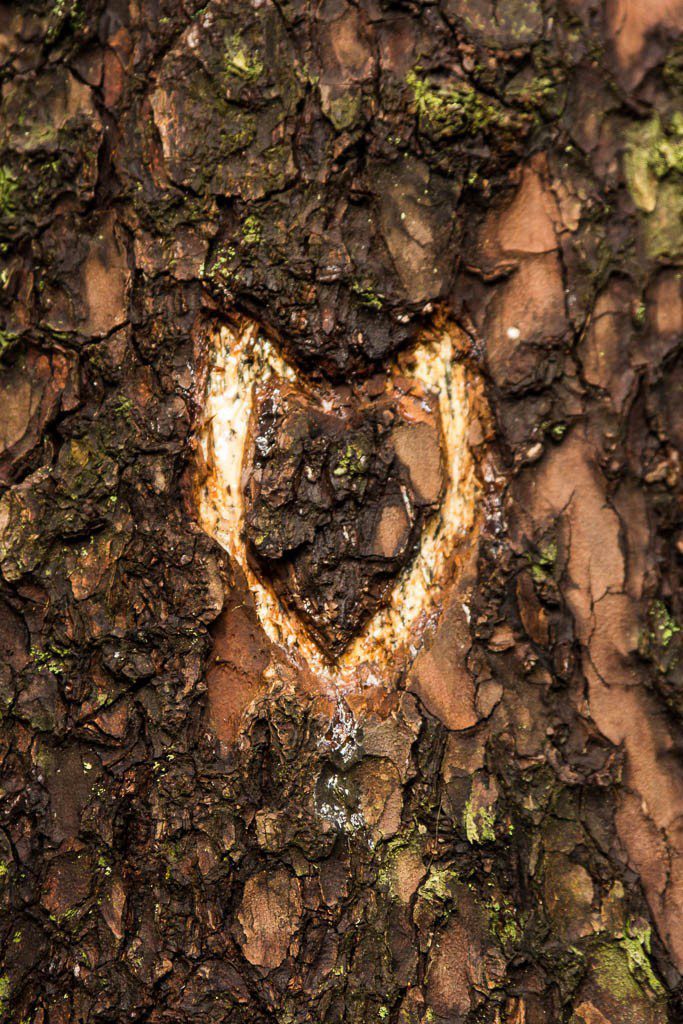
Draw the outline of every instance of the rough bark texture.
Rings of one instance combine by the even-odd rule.
[[[246,501],[245,532],[256,564],[286,604],[293,607],[331,657],[339,656],[382,600],[389,586],[415,553],[425,519],[438,507],[444,482],[439,413],[435,400],[407,381],[387,387],[381,379],[362,389],[360,395],[346,396],[345,407],[321,411],[294,385],[275,380],[264,387],[257,401],[245,483]],[[419,412],[421,418],[414,422],[402,414],[401,403]]]
[[[28,0],[0,8],[0,252],[2,388],[0,475],[2,786],[0,793],[0,1015],[12,1024],[294,1022],[421,1024],[659,1024],[683,1020],[683,788],[679,609],[681,393],[683,146],[681,0],[440,0],[435,3],[153,0]],[[258,624],[243,577],[197,525],[190,488],[209,325],[238,311],[253,315],[312,380],[361,381],[438,318],[452,317],[471,339],[466,358],[484,374],[494,419],[478,547],[430,639],[400,684],[329,695],[272,649]]]

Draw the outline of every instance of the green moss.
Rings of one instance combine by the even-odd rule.
[[[12,349],[18,340],[18,335],[10,331],[0,330],[0,360],[2,360],[7,353]]]
[[[420,886],[418,893],[420,897],[430,903],[443,902],[453,897],[453,891],[458,881],[458,874],[450,868],[432,868],[426,881]]]
[[[654,974],[649,959],[650,929],[632,929],[629,935],[608,945],[603,945],[593,955],[592,965],[595,981],[601,989],[619,1003],[630,1006],[636,1011],[652,1005],[653,1000],[661,998],[664,994],[663,987]]]
[[[653,258],[678,255],[682,249],[683,191],[680,180],[683,170],[683,113],[676,112],[665,128],[658,114],[649,120],[636,125],[628,132],[623,161],[624,176],[631,196],[637,208],[648,215],[645,226],[645,241],[648,254]]]
[[[677,114],[672,118],[670,132],[665,134],[659,114],[648,121],[635,126],[627,133],[627,143],[624,155],[624,172],[628,188],[635,203],[641,210],[650,213],[655,209],[657,197],[658,181],[672,172],[679,173],[683,172],[683,115]]]
[[[547,76],[538,76],[533,78],[528,89],[523,95],[528,106],[536,106],[548,99],[554,97],[557,87],[555,82]]]
[[[260,242],[261,236],[261,224],[258,218],[253,215],[249,215],[244,221],[242,227],[242,238],[245,244],[250,245],[256,245]]]
[[[240,35],[236,32],[227,42],[224,66],[226,72],[229,76],[236,77],[245,81],[253,81],[260,77],[264,69],[263,62],[258,52],[250,53],[244,44]]]
[[[620,1003],[627,1004],[636,1008],[651,1005],[654,999],[659,999],[665,995],[665,989],[654,973],[650,960],[651,946],[651,929],[630,923],[627,927],[625,935],[611,943],[603,945],[593,954],[592,965],[595,981],[602,990]]]
[[[552,567],[557,559],[558,549],[556,541],[551,541],[540,550],[539,560],[542,565]]]
[[[666,648],[677,634],[681,631],[681,628],[671,615],[665,603],[660,600],[656,600],[651,604],[649,616],[651,627],[651,636],[654,642],[658,644],[661,648]]]
[[[407,74],[406,82],[413,94],[413,99],[421,127],[437,137],[462,134],[475,135],[481,132],[486,133],[512,128],[516,119],[500,102],[479,92],[471,84],[464,82],[443,87],[434,85],[419,75],[417,67]]]
[[[128,397],[124,395],[120,395],[114,404],[114,412],[122,416],[129,421],[131,420],[131,412],[133,405],[132,400]]]
[[[334,477],[362,475],[365,469],[367,462],[367,457],[361,446],[354,442],[349,442],[340,456],[335,467],[332,471]]]
[[[202,275],[209,279],[228,287],[234,277],[231,265],[236,256],[236,250],[234,246],[228,246],[218,250],[210,266],[203,268]]]
[[[505,896],[488,898],[485,903],[489,918],[489,927],[491,932],[504,949],[508,950],[512,947],[518,946],[521,941],[523,930],[518,920],[513,906]]]
[[[472,797],[470,797],[465,805],[464,818],[464,825],[467,838],[471,844],[478,844],[495,840],[495,814],[490,808],[483,806],[477,808],[473,807]]]
[[[675,259],[683,254],[683,190],[679,181],[667,181],[660,184],[657,194],[656,209],[645,220],[645,247],[648,255],[653,259]]]
[[[7,975],[0,975],[0,1011],[6,1012],[9,1006],[10,992],[10,983]]]
[[[383,297],[377,293],[372,289],[368,287],[364,287],[360,282],[354,281],[352,285],[352,290],[359,299],[361,304],[378,311],[383,308]]]
[[[6,217],[11,216],[15,211],[15,194],[18,187],[16,179],[9,167],[5,166],[0,166],[0,213]]]
[[[557,542],[553,540],[540,549],[538,555],[535,559],[528,555],[527,557],[531,574],[536,583],[541,583],[553,574],[558,552]],[[561,437],[564,431],[558,435]]]
[[[53,643],[48,643],[44,649],[33,647],[29,650],[30,657],[36,667],[40,670],[45,670],[55,675],[63,675],[67,669],[67,662],[71,652],[69,649]]]
[[[647,620],[647,628],[642,631],[639,641],[639,653],[652,662],[660,673],[665,674],[675,667],[679,663],[681,642],[678,638],[682,628],[672,615],[664,601],[656,600],[649,605]]]
[[[64,23],[67,19],[73,30],[77,30],[83,27],[85,20],[85,11],[80,8],[79,0],[55,0],[51,13],[51,23],[47,35],[47,41],[52,42],[60,32]]]
[[[683,92],[683,40],[678,40],[672,47],[665,61],[663,68],[663,78],[676,94]]]
[[[593,961],[593,970],[597,984],[604,991],[612,995],[617,1001],[626,1003],[631,1001],[638,1002],[642,998],[640,988],[638,984],[631,974],[627,955],[618,942],[613,945],[604,946],[595,955]]]
[[[621,945],[626,954],[631,973],[644,979],[655,994],[660,995],[664,994],[663,987],[655,975],[653,971],[650,959],[651,949],[651,928],[628,924],[627,933],[621,940]]]
[[[636,326],[639,328],[643,326],[646,318],[646,307],[645,303],[641,301],[638,304],[633,313],[633,320]]]
[[[660,133],[651,153],[651,166],[659,179],[672,172],[683,174],[683,112],[677,111],[671,118],[669,132],[665,134]]]
[[[558,85],[553,79],[546,75],[534,75],[530,69],[522,72],[510,81],[505,91],[506,100],[517,104],[531,111],[535,111],[542,107],[551,109],[558,96]]]
[[[328,99],[325,109],[325,113],[338,131],[342,131],[351,128],[358,120],[362,106],[362,94],[358,91],[348,91],[342,95]]]
[[[112,874],[112,869],[110,864],[108,858],[101,854],[97,859],[97,864],[98,868],[102,871],[104,875],[109,876]]]

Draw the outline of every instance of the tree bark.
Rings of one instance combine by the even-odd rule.
[[[253,0],[25,0],[0,9],[0,390],[0,591],[2,786],[0,790],[0,1018],[18,1024],[297,1022],[419,1024],[661,1024],[683,1020],[683,801],[680,588],[681,297],[683,132],[680,0],[440,0],[436,2]],[[287,387],[265,387],[244,442],[246,516],[225,540],[201,493],[216,471],[221,434],[210,410],[220,343],[227,359],[244,332],[289,375]],[[397,586],[417,563],[431,573],[439,503],[446,537],[451,507],[463,510],[440,576],[419,591],[430,612],[411,619]],[[434,410],[451,386],[465,474],[453,476],[448,417]],[[352,646],[394,600],[393,639]],[[451,348],[442,385],[427,388],[431,356],[446,337]]]

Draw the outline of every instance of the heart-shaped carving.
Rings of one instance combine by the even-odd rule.
[[[426,520],[439,506],[445,486],[440,415],[436,400],[416,380],[393,375],[317,397],[277,377],[256,388],[242,476],[245,538],[252,566],[264,580],[269,581],[282,604],[295,611],[310,634],[329,657],[336,660],[390,592],[397,577],[414,555]]]

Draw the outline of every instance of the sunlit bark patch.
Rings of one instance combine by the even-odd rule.
[[[253,596],[258,617],[267,636],[319,675],[337,683],[385,681],[412,661],[456,574],[459,556],[475,535],[479,493],[473,453],[483,402],[478,378],[462,360],[464,339],[453,325],[431,334],[369,381],[340,388],[306,378],[250,320],[232,327],[220,326],[212,333],[204,410],[199,432],[200,470],[196,497],[200,522],[242,568]],[[340,588],[350,587],[348,606],[340,611]],[[327,483],[325,497],[319,497],[322,475]],[[319,564],[334,567],[325,575]],[[296,460],[290,452],[298,444]]]

